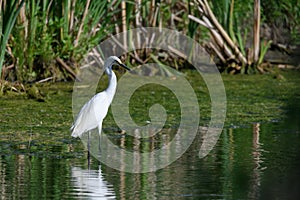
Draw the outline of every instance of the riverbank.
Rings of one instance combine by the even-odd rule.
[[[65,139],[71,140],[69,129],[73,121],[72,114],[72,100],[73,82],[67,82],[65,83],[47,83],[23,86],[37,92],[40,98],[21,92],[17,92],[10,90],[8,95],[1,96],[0,107],[0,123],[2,124],[0,128],[1,140],[18,141],[22,141],[37,140],[44,143],[58,143]],[[248,126],[253,123],[270,123],[282,120],[287,117],[288,110],[294,105],[299,98],[300,72],[292,70],[280,71],[280,77],[273,74],[259,75],[222,75],[227,97],[227,112],[225,124],[226,127],[233,127]],[[198,96],[201,116],[200,125],[205,125],[209,123],[210,107],[210,98],[206,87],[200,75],[191,69],[184,72]],[[137,113],[133,114],[138,122],[140,120],[147,121],[147,110],[143,111],[144,107],[144,101],[136,101],[134,109]],[[173,100],[167,102],[171,113],[170,124],[176,124],[178,119],[176,111],[171,110],[179,104]],[[103,128],[117,127],[110,111]],[[139,95],[139,99],[148,99],[148,91],[144,91]],[[155,91],[155,86],[149,89]],[[166,97],[171,94],[165,93]]]

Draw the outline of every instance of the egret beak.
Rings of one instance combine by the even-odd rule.
[[[119,65],[129,71],[131,71],[131,69],[124,64],[120,63],[118,63]]]

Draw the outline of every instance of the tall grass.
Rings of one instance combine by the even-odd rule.
[[[216,16],[224,29],[228,34],[233,43],[236,45],[243,56],[247,60],[242,65],[234,68],[238,69],[240,72],[245,73],[254,72],[257,70],[262,72],[262,69],[258,67],[262,62],[269,47],[270,47],[271,41],[265,42],[266,41],[260,42],[260,19],[261,21],[260,11],[261,7],[258,1],[234,0],[215,0],[211,4],[215,12]],[[227,59],[222,60],[224,66],[226,66]],[[221,7],[218,5],[222,5]]]
[[[19,1],[17,0],[12,0],[8,2],[0,0],[0,49],[0,76],[1,78],[3,63],[4,61],[6,48],[9,37],[12,30],[17,17],[25,1],[23,0],[19,3]]]
[[[12,55],[15,59],[14,70],[10,71],[16,75],[15,79],[25,82],[30,82],[49,77],[56,79],[63,79],[73,76],[69,72],[72,70],[76,71],[76,65],[89,49],[93,47],[106,37],[107,32],[112,32],[114,25],[111,18],[121,10],[118,8],[121,1],[96,1],[74,0],[75,1],[65,0],[58,1],[52,0],[31,0],[26,2],[20,11],[20,15],[18,15],[15,26],[12,29],[10,43],[12,47]],[[61,63],[67,64],[63,65],[57,62],[57,57]],[[68,70],[63,66],[69,65]]]
[[[218,0],[216,1],[212,1],[212,8],[216,16],[223,27],[229,35],[233,42],[237,44],[239,48],[243,55],[243,56],[247,57],[246,50],[252,44],[248,41],[250,29],[252,26],[253,0],[247,1],[224,0]]]
[[[203,26],[190,19],[190,15],[201,18],[195,0],[114,0],[108,1],[72,0],[0,0],[1,10],[0,31],[1,35],[0,40],[0,74],[3,70],[2,78],[11,81],[18,80],[22,82],[33,82],[43,79],[64,80],[73,78],[78,68],[77,64],[87,51],[98,44],[111,34],[138,27],[153,27],[174,29],[193,38],[203,44],[209,44],[209,31]],[[253,0],[216,0],[208,2],[213,12],[244,58],[250,57],[252,42],[249,38],[253,24]],[[269,4],[262,1],[262,14],[262,18],[276,25],[280,23],[276,19],[289,27],[294,36],[299,29],[299,8],[293,5],[297,0],[284,1],[282,9],[276,2],[282,2],[282,0],[277,0]],[[127,61],[132,61],[132,57],[141,64],[146,60],[154,58],[150,49],[131,53]],[[270,43],[262,41],[260,48],[260,56],[258,60],[258,64],[262,62]],[[228,59],[224,52],[223,66],[227,66]],[[124,49],[131,42],[124,42]],[[171,58],[177,63],[176,58]],[[131,38],[124,38],[125,41]]]

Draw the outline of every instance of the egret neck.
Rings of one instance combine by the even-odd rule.
[[[111,67],[107,67],[109,68],[105,68],[107,69],[105,70],[107,75],[108,75],[108,79],[109,83],[107,89],[105,91],[107,95],[109,103],[111,103],[113,99],[116,89],[117,83],[117,79],[115,74],[112,70]]]

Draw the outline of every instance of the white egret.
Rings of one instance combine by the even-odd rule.
[[[73,138],[74,137],[82,137],[83,133],[88,132],[94,128],[98,127],[99,136],[101,135],[102,127],[102,121],[106,116],[110,105],[112,101],[116,91],[117,83],[117,79],[115,74],[112,70],[112,65],[116,64],[123,67],[128,70],[131,70],[127,66],[123,64],[119,58],[115,56],[111,56],[104,62],[104,67],[105,71],[109,78],[109,84],[107,88],[103,91],[99,93],[94,96],[86,103],[84,105],[81,109],[76,119],[71,128]],[[88,142],[88,152],[89,150],[89,141]],[[89,136],[88,139],[89,140]]]

